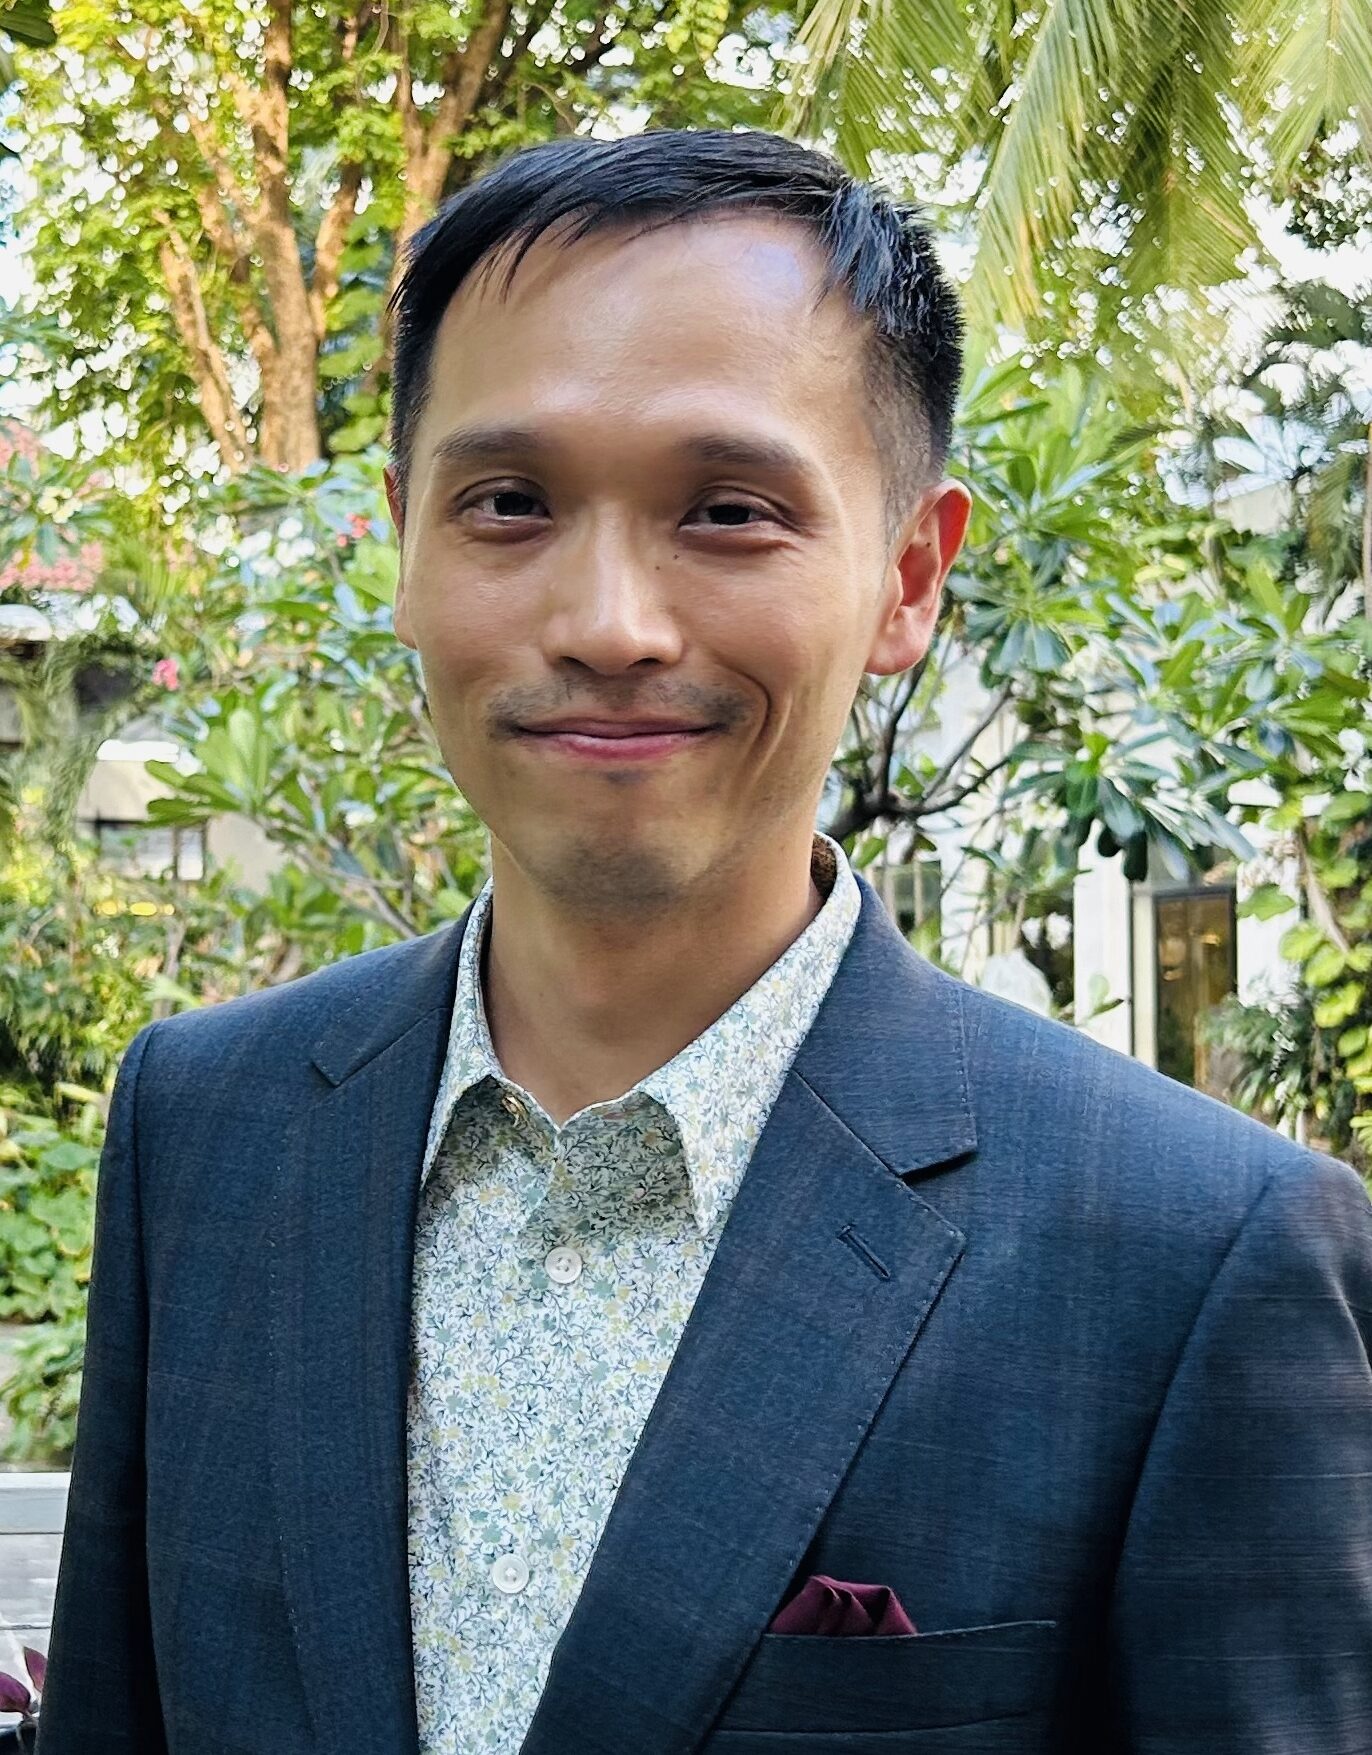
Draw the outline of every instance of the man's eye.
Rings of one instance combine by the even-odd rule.
[[[766,520],[770,515],[764,508],[747,502],[723,499],[703,503],[696,511],[696,517],[717,528],[735,528],[746,527],[751,521]]]
[[[468,501],[464,509],[482,509],[498,519],[517,519],[538,516],[546,512],[545,503],[533,494],[518,489],[502,488],[489,491]]]

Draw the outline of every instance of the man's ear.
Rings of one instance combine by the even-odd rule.
[[[415,649],[416,645],[409,619],[405,590],[404,542],[405,504],[394,470],[387,465],[382,473],[390,513],[396,529],[400,552],[396,593],[393,609],[393,625],[398,639],[406,646]]]
[[[883,593],[884,615],[863,671],[877,676],[902,673],[924,658],[933,639],[944,582],[964,540],[972,504],[971,492],[962,483],[946,479],[925,489],[895,545]]]

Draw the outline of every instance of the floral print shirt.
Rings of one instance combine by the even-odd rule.
[[[674,1353],[760,1134],[851,938],[861,905],[857,882],[838,843],[815,834],[811,870],[825,900],[814,920],[762,977],[711,1027],[622,1097],[585,1107],[559,1128],[529,1093],[503,1075],[488,1032],[479,973],[492,891],[489,881],[474,905],[461,949],[449,1041],[424,1159],[413,1263],[412,1367],[407,1412],[410,1583],[420,1755],[514,1755],[528,1733],[555,1645],[569,1618],[625,1470]]]

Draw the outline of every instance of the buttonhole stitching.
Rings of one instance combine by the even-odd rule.
[[[850,1224],[843,1227],[838,1234],[839,1239],[845,1242],[880,1279],[887,1280],[891,1278],[890,1270],[875,1254]]]

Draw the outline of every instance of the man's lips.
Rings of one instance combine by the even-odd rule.
[[[579,720],[556,726],[526,728],[521,734],[531,742],[563,756],[601,762],[641,761],[665,757],[692,747],[717,730],[719,726],[677,725],[648,722],[634,723],[585,721]]]

